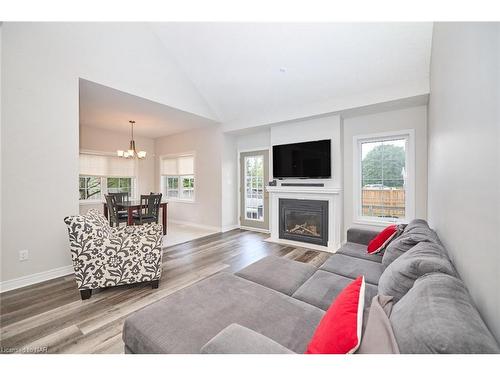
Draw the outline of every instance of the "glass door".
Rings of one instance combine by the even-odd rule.
[[[264,190],[269,178],[269,154],[268,150],[252,152],[244,152],[240,154],[240,213],[240,222],[242,226],[261,229],[269,229],[268,206],[268,193]]]

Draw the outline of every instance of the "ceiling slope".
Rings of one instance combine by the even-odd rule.
[[[80,109],[79,113],[80,125],[103,129],[115,132],[130,133],[130,127],[129,120],[135,120],[134,134],[150,138],[157,138],[183,132],[210,125],[217,125],[215,121],[143,98],[86,80],[80,78],[79,87]]]
[[[229,130],[310,116],[426,94],[429,92],[429,70],[432,23],[190,23],[158,23],[149,25],[181,70],[192,82],[220,122]]]

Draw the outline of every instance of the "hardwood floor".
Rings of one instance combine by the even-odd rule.
[[[63,277],[9,292],[0,295],[0,345],[2,353],[16,351],[23,352],[74,353],[123,353],[122,328],[125,318],[133,312],[168,295],[219,272],[234,272],[267,255],[275,255],[317,265],[322,264],[330,255],[329,253],[265,242],[268,235],[242,230],[235,230],[222,234],[216,234],[164,249],[162,278],[158,289],[152,289],[150,284],[114,287],[95,291],[90,299],[81,301],[73,276]]]

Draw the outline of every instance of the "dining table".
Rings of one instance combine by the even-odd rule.
[[[133,212],[138,210],[146,206],[142,204],[140,200],[129,200],[125,201],[116,203],[118,210],[123,211],[127,211],[127,225],[133,225]],[[162,216],[163,234],[166,235],[167,233],[167,217],[168,201],[161,200],[160,207],[162,212]],[[108,218],[108,207],[106,202],[104,202],[104,214],[107,220]]]

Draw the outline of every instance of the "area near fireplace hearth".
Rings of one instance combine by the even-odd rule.
[[[332,252],[336,251],[341,245],[342,211],[342,163],[341,120],[339,116],[331,116],[322,118],[295,122],[271,127],[270,132],[270,139],[271,151],[273,146],[312,141],[327,140],[331,142],[331,178],[276,179],[276,186],[267,186],[266,190],[269,195],[270,235],[268,241],[286,244],[299,245],[307,248]],[[272,169],[270,175],[274,177]]]

